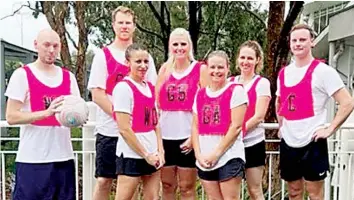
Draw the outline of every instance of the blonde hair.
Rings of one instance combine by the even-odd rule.
[[[236,68],[239,68],[238,63],[238,59],[240,52],[242,48],[246,47],[250,48],[255,51],[256,57],[257,60],[258,58],[258,63],[256,64],[255,69],[256,73],[260,73],[261,72],[263,68],[264,54],[262,48],[257,41],[249,40],[245,42],[239,47],[236,59]]]
[[[118,7],[114,10],[112,12],[112,23],[114,23],[116,19],[115,19],[118,12],[120,12],[124,14],[128,14],[132,15],[133,19],[133,23],[135,24],[136,22],[136,18],[135,14],[133,10],[127,7],[123,6],[120,6]]]
[[[190,34],[188,33],[190,32],[183,28],[176,28],[171,32],[169,40],[169,48],[170,46],[172,37],[177,35],[181,35],[186,37],[190,47],[189,52],[188,59],[191,61],[195,61],[195,59],[193,53],[193,46]],[[166,68],[166,72],[167,72],[171,73],[175,67],[175,57],[171,51],[170,52],[170,47],[168,56],[169,55],[168,59],[165,64]]]
[[[212,57],[216,57],[214,56],[220,57],[226,60],[227,64],[227,67],[229,67],[229,62],[230,64],[229,58],[226,52],[221,50],[216,50],[212,52],[208,55],[207,60],[208,60]]]

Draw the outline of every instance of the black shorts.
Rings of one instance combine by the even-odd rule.
[[[95,177],[113,178],[114,180],[117,176],[116,175],[116,150],[118,139],[118,137],[110,137],[99,134],[97,134],[96,137],[96,166]]]
[[[251,168],[255,167],[264,166],[265,165],[266,155],[265,141],[263,139],[263,141],[256,144],[252,146],[248,147],[245,148],[245,157],[246,161],[245,168]]]
[[[239,177],[243,178],[245,174],[245,163],[242,159],[238,158],[234,158],[230,160],[225,164],[225,165],[221,167],[211,171],[204,171],[200,169],[197,166],[198,171],[198,175],[200,179],[210,181],[218,181],[223,182],[235,177]]]
[[[144,159],[126,158],[125,158],[123,154],[119,157],[116,157],[116,166],[117,164],[116,170],[116,174],[119,175],[123,175],[133,177],[138,177],[147,175],[151,175],[158,170],[153,166],[147,163],[148,162]]]
[[[180,145],[188,139],[176,140],[165,140],[164,138],[163,143],[165,154],[165,160],[166,162],[164,166],[176,166],[186,168],[196,168],[195,163],[196,161],[194,153],[193,149],[190,153],[187,154],[187,155],[181,152],[181,150]]]
[[[13,195],[13,200],[50,200],[54,199],[59,200],[75,200],[76,191],[75,170],[75,165],[73,160],[67,160],[69,161],[46,163],[24,163],[16,162],[16,168],[15,185]]]
[[[280,146],[280,162],[281,178],[287,181],[293,181],[298,180],[303,178],[308,181],[317,181],[325,179],[329,170],[329,161],[328,154],[327,139],[320,139],[316,142],[312,142],[307,145],[303,147],[298,148],[294,148],[287,145],[282,138]]]

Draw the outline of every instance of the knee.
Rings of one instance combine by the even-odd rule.
[[[151,200],[159,200],[159,194],[160,193],[151,191],[149,192],[148,192],[144,194],[144,198],[142,199]]]
[[[99,177],[98,179],[97,177],[96,183],[99,188],[103,190],[106,189],[110,189],[112,184],[112,179]]]
[[[248,188],[249,194],[251,198],[252,199],[256,200],[263,199],[263,193],[261,184],[256,184],[258,185],[248,185]]]
[[[324,199],[324,195],[322,189],[314,189],[312,190],[308,190],[308,194],[310,199],[313,200],[322,200]]]
[[[288,190],[288,194],[290,199],[297,199],[301,197],[302,197],[303,193],[303,189],[299,187],[290,187]]]
[[[209,195],[211,194],[207,195],[208,200],[220,200],[220,197],[219,196]],[[223,197],[223,199],[224,199],[224,198]]]
[[[195,191],[195,183],[191,181],[183,181],[179,182],[179,189],[182,197],[183,196],[189,196],[194,195]]]
[[[171,181],[162,180],[162,185],[164,192],[167,192],[172,193],[176,191],[176,187],[177,187],[176,183],[174,183]]]

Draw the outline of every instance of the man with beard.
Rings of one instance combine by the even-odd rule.
[[[35,49],[38,51],[38,59],[34,62],[26,65],[14,71],[11,77],[5,94],[8,98],[6,116],[7,121],[10,125],[23,124],[20,129],[20,141],[16,161],[16,173],[15,186],[13,196],[13,200],[37,200],[41,199],[52,200],[75,200],[75,170],[73,150],[71,140],[70,128],[60,126],[54,115],[57,111],[58,106],[62,105],[63,95],[75,95],[80,96],[80,94],[75,76],[69,71],[54,64],[61,48],[59,35],[54,31],[49,29],[41,30],[34,42]]]

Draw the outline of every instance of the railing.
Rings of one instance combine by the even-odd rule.
[[[343,125],[339,131],[332,138],[328,140],[330,157],[331,171],[325,181],[325,200],[354,200],[354,136],[354,124],[349,123]],[[82,147],[74,150],[76,170],[76,184],[77,188],[76,195],[76,199],[91,200],[95,181],[94,175],[95,165],[95,138],[93,134],[93,130],[95,125],[95,110],[94,106],[90,105],[90,120],[86,125],[82,127],[82,133],[81,138],[72,138],[72,141],[81,143]],[[266,199],[286,199],[287,195],[286,185],[284,181],[280,181],[280,186],[275,183],[280,179],[279,174],[273,174],[274,169],[278,169],[279,151],[275,150],[273,151],[267,151],[267,158],[266,173],[268,188],[264,191]],[[16,150],[5,150],[0,146],[1,170],[0,176],[1,180],[0,186],[0,199],[7,200],[13,188],[14,175],[10,173],[6,173],[8,169],[6,159],[11,156],[14,157]],[[0,144],[4,141],[19,141],[19,137],[0,137]],[[268,129],[277,129],[279,125],[271,123],[259,125]],[[244,182],[242,185],[242,199],[249,199]],[[4,121],[0,121],[0,127],[20,127],[18,126],[10,126]],[[281,141],[274,138],[274,140],[266,140],[267,143],[276,143]],[[206,199],[203,189],[199,199]]]

